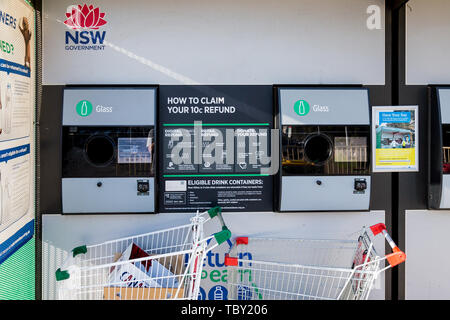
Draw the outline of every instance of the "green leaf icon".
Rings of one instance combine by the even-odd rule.
[[[298,100],[294,105],[294,110],[298,115],[303,116],[307,115],[308,114],[310,110],[310,106],[308,102],[304,100]]]
[[[79,102],[78,103],[76,106],[76,110],[79,116],[84,117],[88,116],[92,113],[93,107],[91,102],[87,100],[83,100]]]

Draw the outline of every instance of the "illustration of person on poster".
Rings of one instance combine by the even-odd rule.
[[[27,68],[31,68],[31,46],[30,42],[32,34],[30,30],[30,28],[28,20],[26,17],[22,17],[21,22],[20,24],[19,22],[19,29],[23,36],[25,43],[25,51],[24,64]]]

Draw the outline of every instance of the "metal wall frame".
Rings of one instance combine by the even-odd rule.
[[[41,219],[42,213],[56,213],[58,209],[58,200],[49,202],[42,198],[40,186],[49,185],[58,190],[57,174],[60,164],[42,154],[41,143],[45,138],[45,143],[42,147],[49,152],[57,152],[57,146],[52,145],[52,141],[59,138],[59,134],[61,122],[53,116],[44,119],[40,117],[42,109],[51,114],[57,115],[60,113],[50,111],[59,109],[61,86],[42,86],[42,0],[31,1],[36,9],[37,19],[37,68],[38,72],[36,95],[37,100],[36,129],[36,254],[36,299],[42,299],[42,258],[41,254],[42,228]],[[386,0],[385,21],[385,85],[367,86],[370,91],[370,106],[377,105],[420,104],[420,142],[425,144],[426,116],[426,86],[405,86],[405,5],[408,0]],[[402,249],[405,245],[405,210],[409,208],[426,208],[426,190],[424,190],[427,161],[423,147],[420,156],[420,173],[378,173],[373,175],[372,186],[374,192],[371,201],[371,210],[384,210],[389,233]],[[405,269],[404,264],[386,273],[386,300],[392,300],[405,299]],[[411,196],[403,196],[406,192],[410,192]],[[53,122],[53,127],[46,127]],[[42,156],[46,160],[41,162]]]

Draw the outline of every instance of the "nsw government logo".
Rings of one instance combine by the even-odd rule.
[[[100,8],[85,4],[83,5],[73,5],[68,7],[66,13],[66,19],[63,23],[71,30],[65,32],[65,49],[70,51],[101,50],[105,49],[104,41],[106,35],[106,31],[99,31],[100,28],[108,23],[104,18],[106,13],[100,12]]]
[[[298,100],[294,105],[294,111],[300,116],[304,116],[308,114],[310,110],[310,106],[308,102],[304,100]]]

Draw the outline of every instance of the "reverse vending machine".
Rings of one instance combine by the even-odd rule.
[[[450,86],[429,86],[429,123],[428,142],[429,150],[428,183],[428,205],[429,209],[450,209]]]
[[[371,183],[370,148],[371,143],[368,89],[361,87],[276,87],[281,145],[280,160],[281,170],[279,211],[369,211]]]
[[[155,116],[157,92],[156,87],[65,87],[64,92],[62,138],[62,214],[105,213],[154,213],[155,190],[154,185]]]

